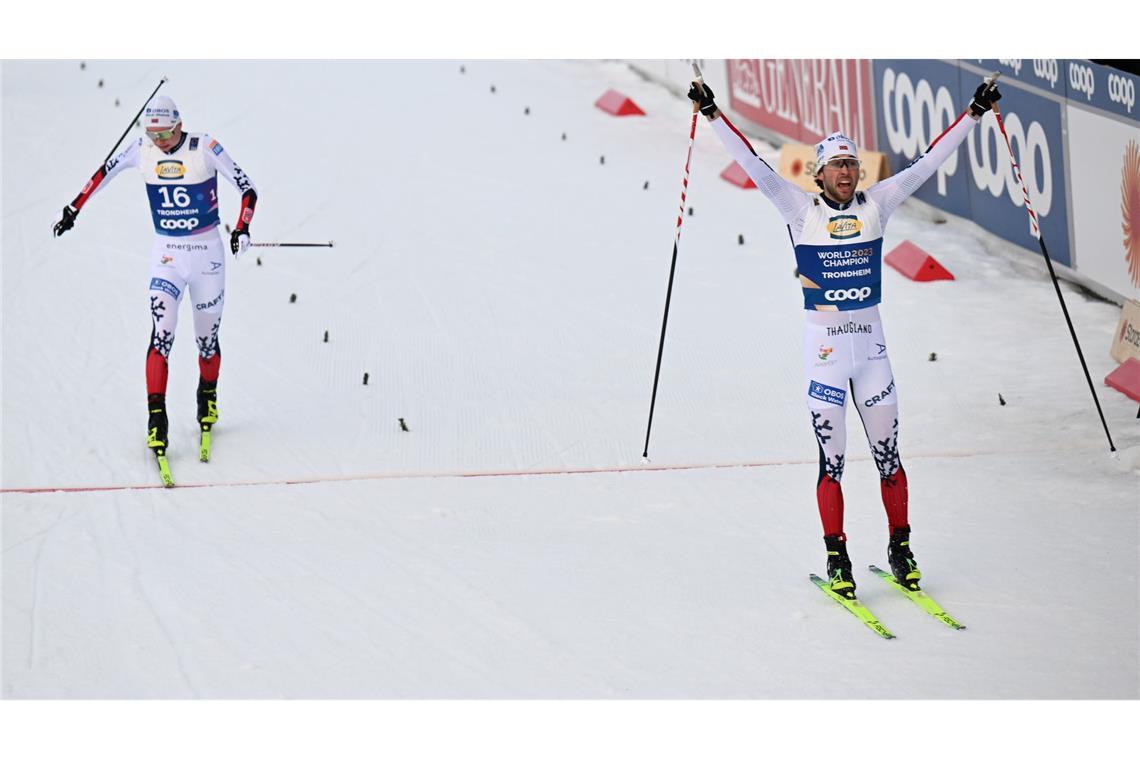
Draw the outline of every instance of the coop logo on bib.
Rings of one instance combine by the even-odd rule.
[[[855,215],[840,215],[835,217],[830,217],[827,227],[831,238],[842,240],[853,238],[858,236],[862,230],[863,224]]]
[[[177,160],[164,160],[157,163],[155,171],[158,177],[163,180],[177,180],[183,178],[186,173],[186,169],[182,162]]]

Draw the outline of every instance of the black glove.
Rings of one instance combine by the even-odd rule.
[[[232,253],[236,256],[238,256],[246,251],[250,244],[250,237],[247,229],[234,229],[231,234],[230,244]]]
[[[988,111],[990,111],[994,103],[1001,99],[1001,93],[998,91],[996,83],[987,83],[983,82],[975,91],[973,100],[969,106],[972,113],[976,116],[980,117]]]
[[[62,219],[53,226],[53,232],[55,237],[59,237],[65,232],[69,230],[74,226],[74,222],[79,212],[68,205],[63,208]]]
[[[714,94],[707,84],[700,84],[693,82],[687,96],[693,101],[699,105],[699,109],[702,114],[711,119],[717,109],[714,99]]]

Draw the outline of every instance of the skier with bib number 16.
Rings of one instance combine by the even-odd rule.
[[[979,85],[968,108],[913,162],[897,174],[857,192],[860,164],[855,143],[837,131],[816,145],[816,183],[822,192],[812,195],[782,177],[757,155],[748,142],[719,109],[709,86],[695,81],[687,94],[705,116],[731,156],[776,207],[790,232],[804,298],[805,317],[804,366],[806,376],[805,396],[819,450],[820,462],[816,493],[827,555],[827,587],[842,598],[855,599],[855,585],[843,527],[844,500],[840,483],[843,475],[846,443],[845,409],[849,393],[860,415],[880,476],[881,494],[889,525],[888,559],[893,577],[902,587],[917,592],[921,575],[910,547],[907,478],[898,450],[898,397],[879,314],[882,268],[882,234],[891,214],[954,153],[973,127],[1001,96],[993,79]]]
[[[224,303],[226,257],[219,231],[217,176],[219,172],[242,194],[240,211],[230,239],[230,250],[237,257],[249,247],[249,229],[257,199],[255,186],[217,140],[206,133],[184,133],[180,113],[171,98],[159,95],[146,104],[142,117],[146,137],[140,137],[98,169],[71,204],[65,207],[53,230],[57,237],[72,228],[79,212],[99,188],[127,167],[139,167],[146,187],[155,231],[150,263],[149,296],[152,331],[146,362],[146,380],[149,412],[147,444],[164,466],[168,437],[168,423],[165,400],[170,352],[172,348],[182,295],[188,289],[194,306],[193,319],[198,348],[199,380],[197,391],[197,415],[203,438],[201,460],[209,459],[209,431],[218,418],[217,387],[221,357],[219,331]],[[164,480],[169,480],[169,471],[164,467]]]

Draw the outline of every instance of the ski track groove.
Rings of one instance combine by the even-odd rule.
[[[114,507],[114,520],[126,549],[130,551],[133,559],[130,572],[132,584],[138,596],[144,603],[170,647],[180,676],[192,697],[197,698],[202,696],[200,691],[194,684],[186,665],[185,657],[174,636],[156,605],[155,601],[147,591],[143,578],[138,550],[128,536],[122,521],[122,508],[117,503]]]

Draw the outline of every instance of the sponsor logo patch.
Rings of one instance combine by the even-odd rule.
[[[820,345],[818,352],[818,356],[820,360],[824,361],[828,361],[833,351],[833,347],[827,347]]]
[[[216,155],[220,155],[224,150],[222,146],[216,140],[212,139],[207,147]]]
[[[867,407],[872,407],[887,400],[893,393],[895,384],[893,379],[890,384],[880,393],[873,396],[865,401],[864,404]]]
[[[161,256],[161,264],[165,265],[169,265],[175,259],[171,256]]]
[[[180,292],[179,288],[169,281],[157,277],[151,279],[149,290],[156,291],[160,291],[165,293],[176,299],[180,298]]]
[[[199,142],[199,137],[192,137],[189,142],[188,150],[192,151],[197,150]]]
[[[206,310],[211,308],[222,302],[224,297],[224,291],[222,291],[216,298],[208,302],[195,304],[195,310]]]
[[[810,381],[809,386],[809,397],[841,407],[845,405],[846,395],[846,391],[842,389],[832,387],[817,381]]]
[[[156,173],[159,178],[163,180],[175,180],[183,178],[186,173],[186,169],[182,162],[177,160],[165,160],[157,163],[156,168]]]
[[[827,227],[831,238],[843,240],[853,238],[859,236],[863,227],[863,223],[857,216],[851,215],[841,215],[830,218]]]

